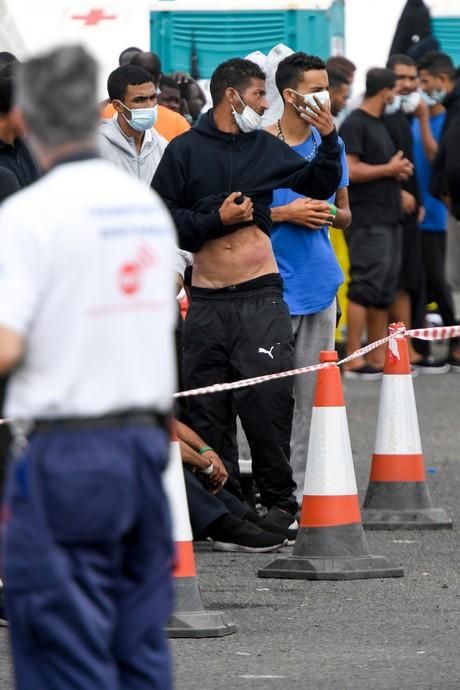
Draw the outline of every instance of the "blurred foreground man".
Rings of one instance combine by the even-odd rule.
[[[18,76],[18,114],[46,176],[10,200],[2,207],[0,238],[0,372],[13,369],[6,397],[6,415],[12,419],[15,442],[10,464],[6,503],[4,576],[17,690],[122,690],[171,689],[170,664],[163,629],[171,610],[171,548],[168,511],[161,482],[168,451],[167,423],[173,390],[174,262],[173,225],[159,201],[146,186],[96,156],[95,135],[98,117],[95,62],[79,47],[65,47],[24,63]]]

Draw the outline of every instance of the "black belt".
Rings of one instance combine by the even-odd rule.
[[[155,426],[169,432],[170,426],[170,415],[166,413],[159,413],[153,410],[130,410],[96,417],[72,417],[49,419],[38,419],[34,421],[33,431],[51,431],[76,429],[118,427],[126,425]]]

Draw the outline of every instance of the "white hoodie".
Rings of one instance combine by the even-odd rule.
[[[119,167],[150,185],[157,167],[168,143],[155,129],[151,128],[145,131],[141,149],[138,154],[136,147],[134,137],[128,137],[121,129],[116,118],[103,120],[99,123],[98,132],[98,148],[103,158],[112,162]]]

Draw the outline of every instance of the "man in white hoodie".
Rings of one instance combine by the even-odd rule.
[[[150,185],[159,162],[168,143],[153,127],[157,117],[158,107],[157,99],[158,85],[154,83],[152,75],[146,69],[132,65],[124,65],[113,71],[109,76],[107,85],[109,97],[117,113],[117,118],[101,121],[98,130],[98,145],[102,156]]]

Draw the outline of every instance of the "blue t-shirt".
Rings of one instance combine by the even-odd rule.
[[[418,118],[414,118],[412,123],[413,143],[413,151],[414,161],[421,198],[421,203],[425,209],[426,213],[423,223],[419,227],[422,231],[431,232],[445,232],[447,228],[447,210],[443,203],[430,194],[429,189],[432,171],[432,164],[428,159],[424,151],[423,146],[420,124]],[[439,142],[444,124],[446,114],[443,112],[430,118],[431,129],[434,138]]]
[[[279,270],[284,282],[284,297],[291,315],[296,316],[318,313],[330,306],[344,278],[330,242],[328,225],[319,230],[306,228],[289,223],[278,223],[273,225],[271,236],[275,256]],[[321,136],[316,129],[312,127],[312,135],[301,144],[291,148],[303,157],[309,159],[315,146],[321,145]],[[274,190],[272,207],[286,205],[303,196],[289,189]],[[342,173],[339,189],[348,186],[348,169],[344,143],[340,140],[343,148],[341,157]],[[328,199],[329,204],[335,202],[335,194]]]

